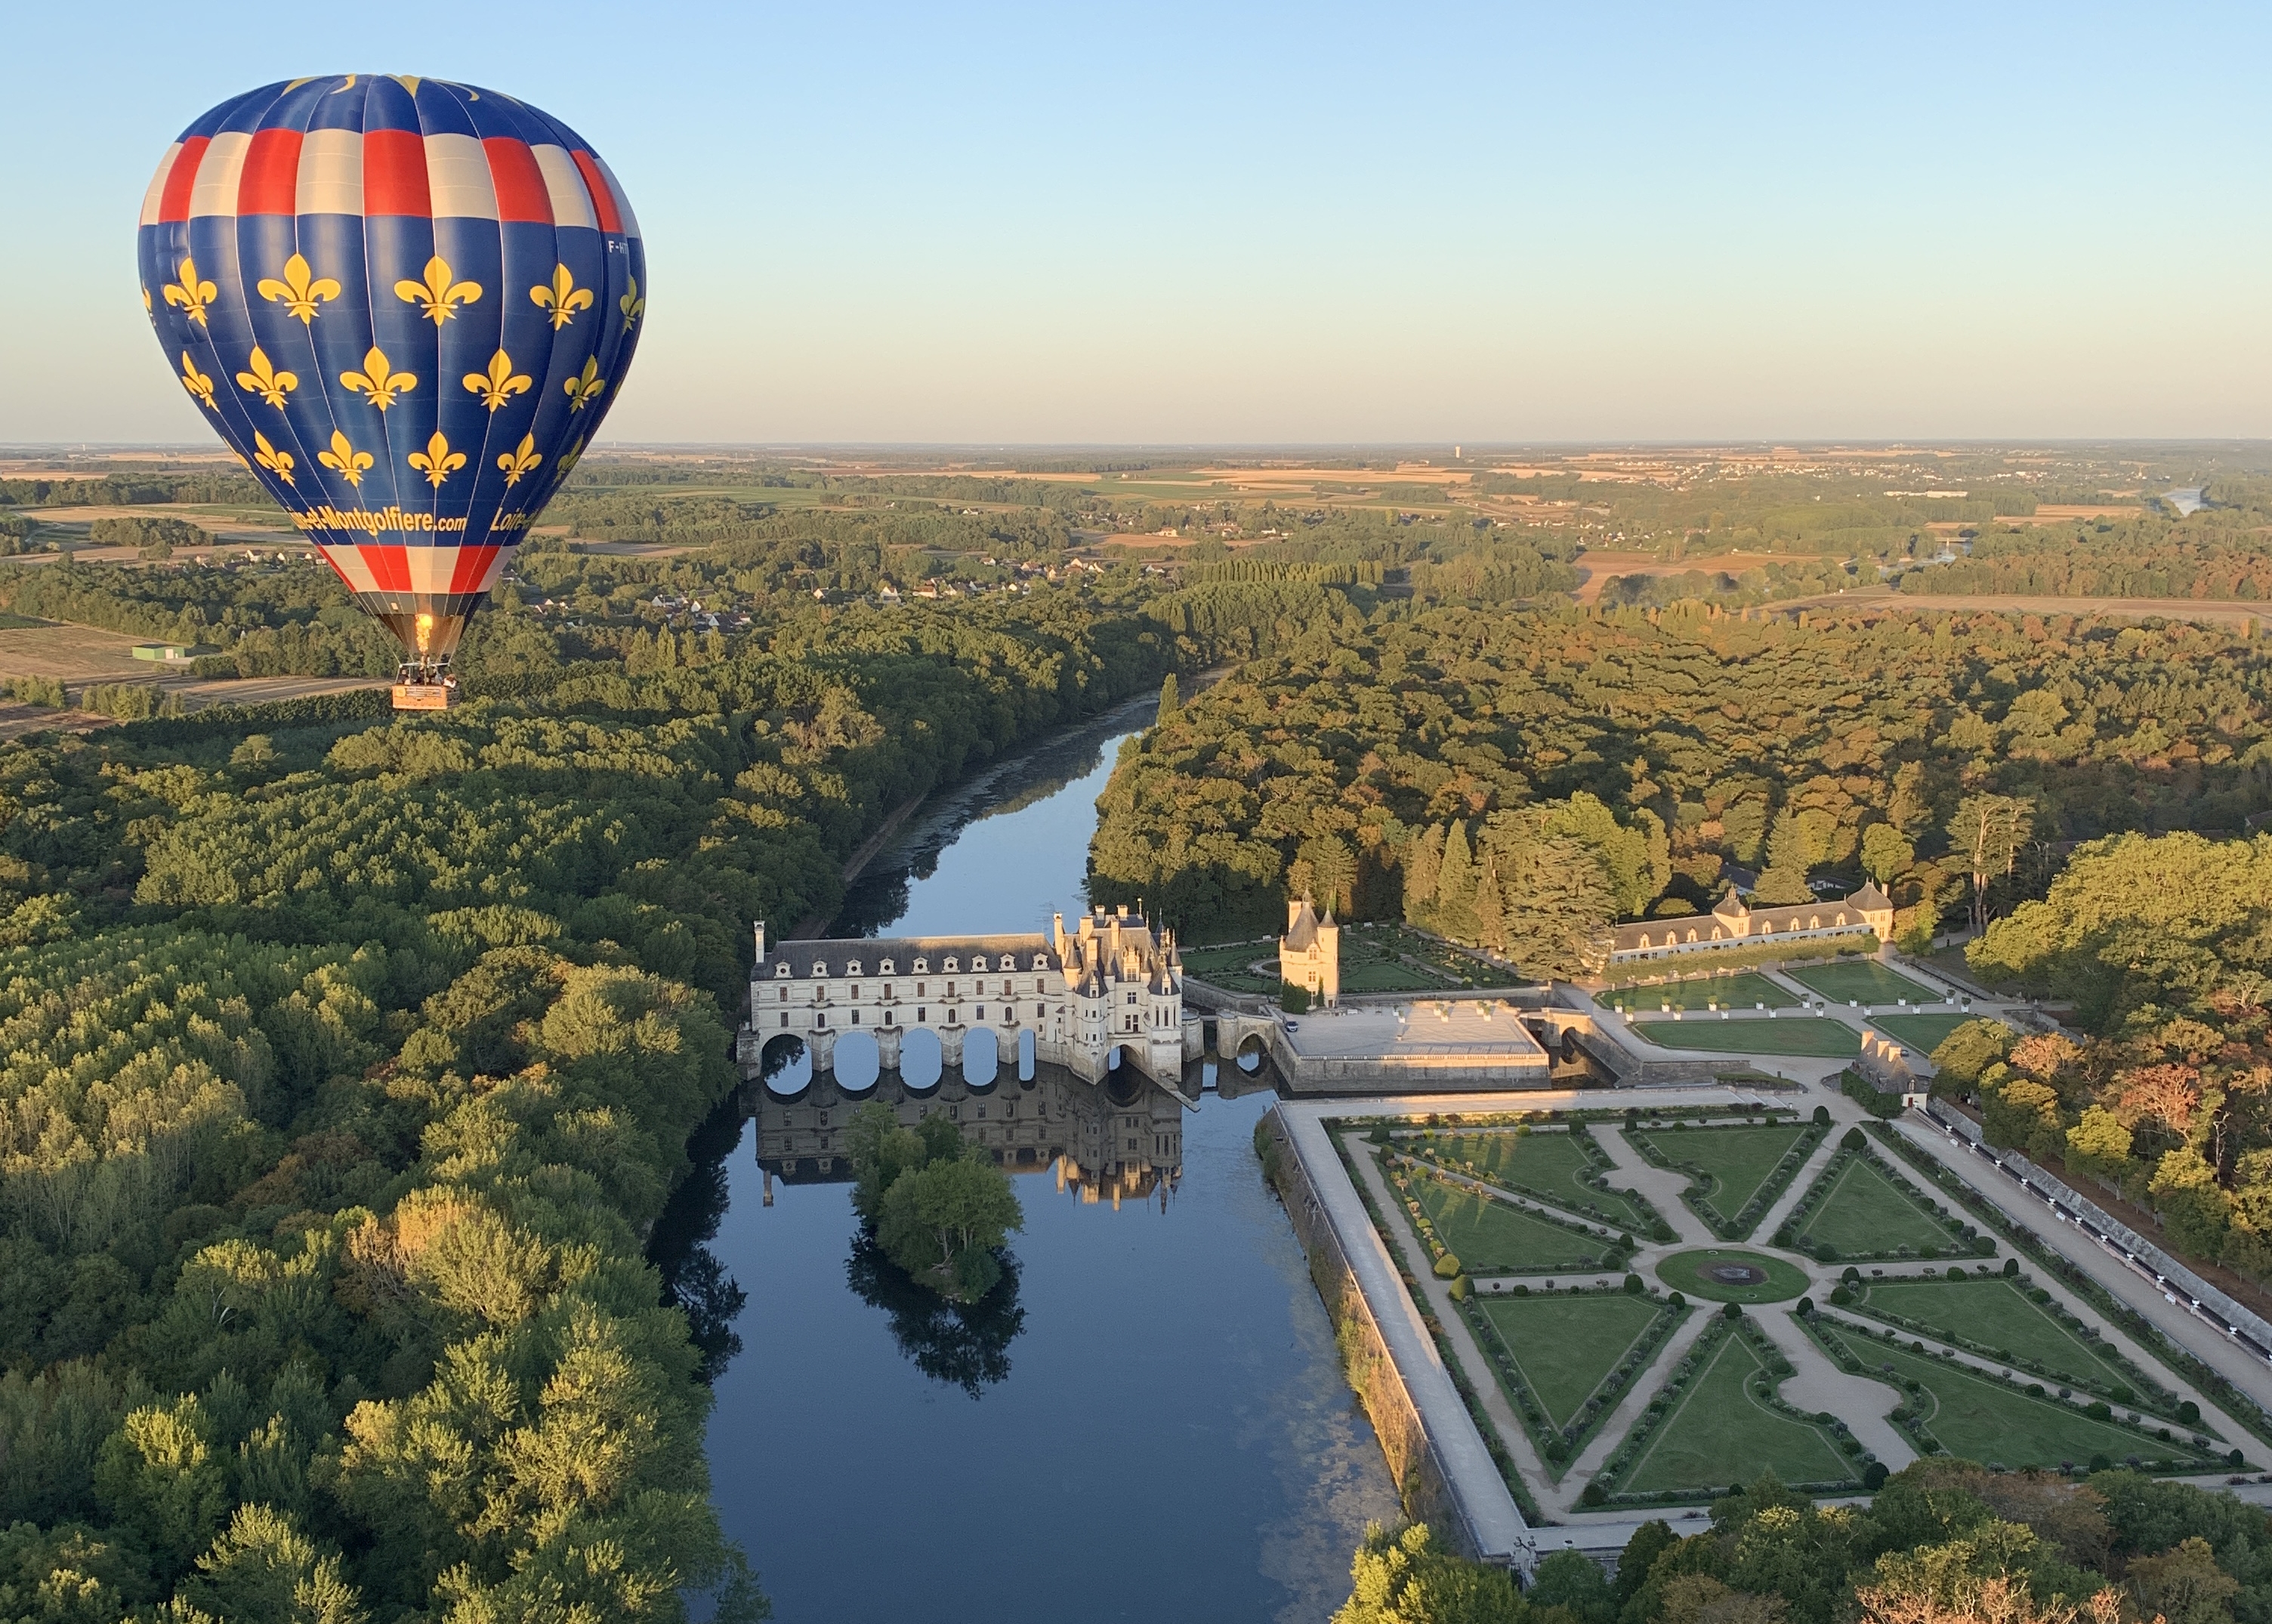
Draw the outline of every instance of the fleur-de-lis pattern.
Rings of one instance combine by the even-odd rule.
[[[493,356],[485,372],[466,374],[462,380],[465,389],[479,396],[490,413],[494,413],[504,407],[513,396],[526,393],[534,385],[528,375],[515,372],[511,358],[504,350],[499,348]]]
[[[529,297],[538,307],[549,312],[551,326],[556,332],[570,325],[576,312],[592,308],[594,301],[591,289],[576,288],[571,269],[564,263],[557,264],[550,284],[531,287]]]
[[[174,144],[145,199],[138,238],[137,285],[168,372],[360,597],[430,617],[430,655],[453,649],[458,628],[589,445],[624,384],[649,302],[643,238],[617,180],[578,135],[525,103],[430,78],[331,75],[253,92],[199,117]],[[462,131],[487,150],[495,190],[478,183],[473,152],[420,138],[426,129]],[[550,226],[533,195],[509,195],[508,179],[541,172],[553,200]],[[386,131],[386,162],[357,164]],[[541,149],[549,143],[573,158],[564,166]],[[256,136],[262,161],[238,162]]]
[[[193,258],[185,256],[179,263],[176,281],[167,285],[162,291],[168,305],[182,309],[188,318],[202,326],[207,325],[207,307],[218,296],[217,285],[211,281],[201,279]]]
[[[315,276],[307,258],[295,251],[285,261],[282,278],[264,278],[258,282],[257,290],[265,301],[282,303],[288,313],[310,326],[319,312],[319,304],[340,297],[341,285],[336,279]]]
[[[375,465],[374,454],[355,450],[343,431],[333,430],[329,450],[318,452],[318,461],[343,477],[351,487],[359,488],[364,474]]]
[[[382,413],[392,405],[397,395],[415,389],[418,380],[415,374],[392,370],[386,355],[375,346],[367,352],[362,370],[343,370],[340,381],[348,390],[362,394]]]
[[[507,488],[517,485],[522,478],[534,472],[542,463],[542,457],[534,451],[533,434],[524,435],[517,449],[500,454],[497,460],[497,467],[504,473]]]
[[[271,471],[288,486],[295,484],[294,469],[296,466],[295,460],[289,452],[279,449],[271,443],[264,433],[255,431],[256,452],[254,461]]]
[[[408,465],[423,475],[430,485],[439,489],[451,474],[465,467],[467,460],[465,453],[452,450],[445,435],[437,431],[431,436],[425,451],[410,453],[407,459]]]
[[[181,357],[183,370],[181,380],[191,395],[198,400],[209,410],[217,410],[211,376],[198,370],[191,355],[185,349]]]
[[[570,399],[572,412],[578,412],[598,397],[607,386],[607,380],[597,376],[597,358],[587,358],[579,376],[565,381],[564,387]]]
[[[262,348],[256,344],[251,351],[247,370],[236,373],[236,382],[247,392],[258,394],[267,404],[280,410],[286,404],[287,396],[298,386],[299,378],[293,371],[275,369]]]
[[[458,312],[459,305],[478,302],[483,292],[479,283],[455,280],[450,266],[437,255],[430,258],[424,269],[422,281],[400,280],[393,285],[396,296],[405,302],[422,306],[422,313],[438,326]]]

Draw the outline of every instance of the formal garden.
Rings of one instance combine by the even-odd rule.
[[[1969,1014],[1887,1014],[1881,1012],[1872,1014],[1870,1023],[1912,1049],[1929,1056],[1951,1033],[1977,1018]]]
[[[1881,1381],[1898,1399],[1891,1418],[1923,1452],[1945,1452],[2003,1469],[2098,1470],[2126,1463],[2168,1471],[2208,1471],[2241,1463],[2238,1451],[2223,1452],[2208,1435],[2141,1419],[2133,1421],[2104,1401],[1996,1373],[1946,1352],[1936,1355],[1916,1339],[1873,1341],[1828,1313],[1807,1316],[1807,1325],[1820,1344],[1846,1372]]]
[[[1622,1268],[1632,1244],[1621,1232],[1609,1232],[1496,1197],[1470,1184],[1409,1164],[1391,1165],[1390,1176],[1431,1247],[1433,1264],[1441,1268],[1446,1254],[1456,1261],[1449,1275],[1505,1276]]]
[[[1871,959],[1846,959],[1790,969],[1789,977],[1831,1002],[1867,1006],[1931,1003],[1942,1000],[1944,995]]]
[[[1805,1415],[1776,1396],[1777,1388],[1795,1370],[1768,1336],[1739,1309],[1725,1310],[1671,1371],[1645,1411],[1593,1481],[1600,1504],[1693,1500],[1771,1471],[1785,1483],[1831,1493],[1861,1487],[1865,1453],[1835,1417]]]
[[[1795,1007],[1800,1000],[1775,981],[1757,972],[1746,970],[1731,973],[1702,973],[1673,979],[1629,982],[1606,992],[1599,999],[1623,1013],[1679,1010],[1742,1009]]]
[[[1630,1029],[1649,1043],[1667,1050],[1835,1059],[1852,1057],[1860,1051],[1859,1035],[1844,1022],[1820,1016],[1763,1018],[1755,1013],[1740,1019],[1716,1020],[1708,1014],[1699,1019],[1681,1021],[1634,1019]]]
[[[1566,1127],[1519,1126],[1513,1128],[1476,1132],[1431,1130],[1397,1137],[1398,1149],[1449,1171],[1560,1208],[1571,1214],[1665,1241],[1673,1234],[1655,1209],[1639,1194],[1611,1188],[1607,1177],[1614,1164],[1585,1123],[1574,1123]]]
[[[1663,1294],[1644,1292],[1636,1276],[1625,1287],[1540,1292],[1519,1286],[1517,1295],[1475,1297],[1466,1305],[1469,1321],[1502,1388],[1536,1447],[1549,1477],[1558,1480],[1675,1328],[1692,1312],[1686,1304]]]
[[[1858,1128],[1845,1134],[1842,1147],[1782,1222],[1774,1244],[1802,1251],[1825,1263],[1847,1259],[1885,1260],[1992,1254],[1995,1245],[1870,1150]]]
[[[1682,1199],[1723,1239],[1744,1238],[1797,1172],[1827,1131],[1826,1113],[1823,1122],[1802,1124],[1790,1121],[1718,1125],[1675,1120],[1630,1126],[1624,1130],[1628,1141],[1650,1163],[1686,1174],[1690,1181]]]

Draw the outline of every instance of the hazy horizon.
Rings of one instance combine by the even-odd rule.
[[[2252,81],[2272,27],[2261,11],[2204,6],[2131,12],[2028,7],[1850,16],[1790,7],[1711,18],[1670,9],[1441,12],[1421,20],[1348,10],[766,9],[550,7],[538,30],[521,13],[451,14],[448,29],[375,36],[355,14],[308,14],[287,30],[183,29],[178,11],[141,4],[25,16],[10,28],[28,72],[0,118],[18,162],[0,176],[0,210],[40,235],[0,273],[0,443],[209,444],[149,334],[134,281],[133,217],[154,164],[179,129],[227,95],[299,72],[386,69],[467,79],[527,98],[582,131],[621,176],[644,226],[653,279],[648,334],[609,427],[614,446],[1258,448],[2218,441],[2272,436],[2272,329],[2257,270],[2271,243],[2254,169],[2272,120]]]

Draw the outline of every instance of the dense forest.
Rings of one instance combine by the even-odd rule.
[[[1943,1044],[1941,1089],[1977,1098],[1991,1138],[2062,1168],[2084,1186],[2152,1210],[2166,1243],[2205,1264],[2221,1264],[2247,1280],[2272,1285],[2272,834],[2225,842],[2177,834],[2118,837],[2079,848],[2040,900],[2022,903],[1967,949],[1980,973],[2072,1002],[2085,1041],[1968,1026]]]
[[[1802,900],[1809,880],[1858,886],[1865,872],[1893,889],[1905,933],[1928,937],[1981,880],[1999,909],[2042,890],[2063,843],[2123,830],[2235,829],[2272,798],[2272,676],[2259,644],[2223,630],[2014,616],[1740,618],[1693,604],[1658,612],[1366,608],[1356,595],[1305,585],[1244,589],[1287,595],[1281,617],[1246,632],[1267,650],[1160,722],[1111,780],[1091,857],[1099,899],[1143,899],[1194,940],[1270,930],[1290,888],[1364,918],[1404,918],[1506,951],[1536,971],[1567,974],[1610,920],[1708,909],[1737,875],[1769,899]],[[1988,796],[2024,805],[2023,837],[1984,874],[1958,824]]]
[[[2272,1516],[2234,1498],[2117,1469],[2082,1478],[1998,1470],[1944,1456],[1924,1459],[1890,1477],[1868,1506],[1817,1506],[1766,1477],[1712,1503],[1709,1523],[1685,1537],[1663,1521],[1644,1523],[1611,1573],[1575,1550],[1543,1557],[1527,1594],[1517,1594],[1503,1572],[1461,1560],[1422,1528],[1373,1533],[1352,1562],[1353,1591],[1334,1624],[2256,1624],[2272,1613]]]
[[[389,721],[377,692],[204,713],[0,746],[0,1619],[170,1619],[677,1618],[683,1592],[715,1594],[722,1617],[759,1615],[763,1600],[706,1501],[703,1316],[727,1309],[647,1263],[642,1239],[686,1166],[689,1134],[737,1083],[729,1048],[754,917],[790,924],[834,910],[844,857],[892,808],[1020,739],[1157,685],[1177,653],[1161,629],[1069,587],[983,607],[808,620],[715,659],[572,662],[490,678],[491,692],[445,715]]]

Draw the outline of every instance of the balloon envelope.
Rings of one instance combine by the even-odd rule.
[[[366,608],[402,640],[410,674],[434,681],[537,513],[571,469],[618,392],[644,323],[646,281],[641,239],[627,199],[608,167],[576,133],[523,101],[466,85],[398,76],[341,75],[277,83],[217,106],[187,128],[161,161],[141,210],[138,249],[145,301],[174,376]]]

